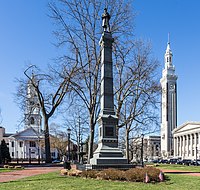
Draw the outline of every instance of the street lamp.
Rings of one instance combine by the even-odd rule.
[[[68,139],[68,161],[70,161],[70,139],[71,129],[69,128],[67,129]]]
[[[141,134],[141,163],[142,167],[144,167],[143,156],[143,144],[144,138],[144,134]]]

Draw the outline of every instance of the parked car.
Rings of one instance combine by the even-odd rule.
[[[177,158],[173,158],[169,160],[169,164],[177,164],[178,160]]]
[[[158,161],[160,162],[158,163],[167,164],[170,162],[166,159],[163,159]]]
[[[183,159],[182,162],[183,165],[189,165],[187,166],[192,165],[193,165],[193,163],[191,159]]]
[[[177,164],[181,164],[182,166],[183,162],[181,159],[180,159],[178,159]]]
[[[195,165],[200,166],[200,159],[195,160],[193,161],[193,165]]]
[[[55,159],[57,160],[53,160],[52,163],[60,163],[62,161]]]

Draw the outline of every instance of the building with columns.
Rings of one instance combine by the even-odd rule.
[[[183,159],[200,159],[200,152],[199,154],[200,149],[200,145],[199,141],[200,135],[200,122],[187,122],[173,130],[174,144],[174,157],[179,157]]]
[[[164,68],[162,73],[162,77],[160,81],[162,90],[162,96],[161,100],[162,104],[161,109],[161,153],[162,157],[166,157],[173,156],[174,151],[174,147],[173,136],[172,132],[177,126],[177,76],[175,73],[175,65],[174,67],[172,60],[173,62],[172,56],[173,58],[172,52],[170,47],[170,43],[168,40],[167,48],[165,54],[165,68]]]
[[[45,158],[44,139],[44,135],[41,126],[42,116],[41,118],[40,108],[36,93],[30,81],[27,84],[26,102],[25,106],[24,119],[25,117],[24,124],[24,130],[17,132],[14,134],[7,134],[4,127],[0,127],[0,140],[4,139],[7,144],[9,148],[10,155],[12,159],[21,159],[25,160],[30,159],[39,159]],[[58,152],[56,148],[51,148],[52,159],[57,159],[59,155],[58,156]]]

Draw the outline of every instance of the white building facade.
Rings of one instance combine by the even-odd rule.
[[[200,159],[200,152],[199,154],[200,149],[200,145],[199,141],[200,137],[200,122],[189,122],[185,123],[179,127],[173,130],[174,144],[174,156],[177,157],[184,159]]]
[[[26,101],[26,105],[24,114],[25,118],[24,125],[24,130],[17,132],[14,134],[7,134],[5,133],[5,129],[4,127],[0,127],[0,139],[4,139],[8,145],[11,158],[15,160],[16,159],[26,160],[39,159],[45,159],[44,139],[44,135],[42,130],[41,128],[41,124],[42,118],[40,112],[40,108],[36,93],[31,83],[32,82],[28,82],[27,87]],[[59,156],[58,152],[56,148],[51,148],[52,159],[57,159]]]
[[[161,81],[160,79],[162,89],[161,108],[161,153],[162,157],[166,157],[173,156],[174,148],[172,131],[177,127],[177,76],[175,73],[175,68],[173,64],[172,63],[172,52],[170,48],[170,42],[168,42],[167,47],[165,54],[165,68],[163,69],[162,76]]]

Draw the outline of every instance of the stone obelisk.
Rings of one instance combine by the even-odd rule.
[[[111,33],[109,24],[110,16],[105,7],[102,17],[102,22],[103,32],[99,43],[101,48],[101,110],[100,115],[98,119],[99,129],[99,136],[98,147],[94,153],[93,157],[90,161],[90,165],[97,166],[108,166],[108,167],[116,165],[117,166],[127,164],[127,159],[123,156],[122,152],[118,147],[118,139],[117,128],[118,120],[115,114],[114,107],[113,83],[113,75],[112,52],[112,44],[114,40]]]

